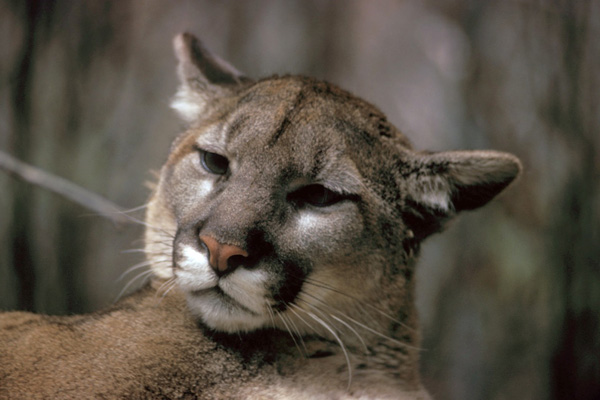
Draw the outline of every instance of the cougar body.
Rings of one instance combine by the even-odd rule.
[[[182,34],[174,40],[181,85],[171,105],[190,126],[174,142],[151,198],[146,215],[146,254],[155,276],[153,284],[105,311],[86,316],[51,317],[11,312],[0,317],[0,398],[282,398],[361,398],[428,399],[417,372],[420,341],[414,301],[414,268],[421,241],[442,229],[458,212],[481,207],[504,189],[520,172],[519,160],[509,154],[491,151],[460,151],[429,153],[414,151],[409,142],[376,107],[328,83],[300,76],[276,76],[254,82],[205,49],[192,35]]]
[[[287,332],[273,329],[261,330],[239,336],[206,330],[189,311],[181,292],[172,290],[165,296],[157,295],[158,282],[130,296],[109,309],[90,315],[66,317],[53,317],[21,312],[0,314],[0,399],[282,399],[398,398],[405,391],[401,382],[395,382],[393,391],[386,379],[371,371],[364,373],[359,364],[354,379],[368,384],[368,388],[353,387],[349,391],[346,361],[336,344],[316,338],[304,337],[306,348],[302,356]],[[383,382],[387,386],[385,391],[374,390]],[[405,398],[428,398],[414,393]]]

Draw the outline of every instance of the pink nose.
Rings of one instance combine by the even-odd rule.
[[[216,273],[220,276],[233,271],[236,267],[238,263],[231,263],[232,257],[239,256],[244,258],[248,257],[248,253],[241,248],[233,245],[223,244],[220,243],[215,239],[210,236],[204,235],[200,235],[200,240],[206,247],[208,249],[209,257],[209,263]]]

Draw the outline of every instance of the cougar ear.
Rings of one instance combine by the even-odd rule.
[[[445,223],[459,212],[478,208],[486,204],[502,191],[517,177],[521,170],[521,164],[519,160],[510,154],[492,151],[451,151],[417,156],[416,166],[407,177],[408,187],[405,215],[407,222],[413,231],[423,238],[442,229]]]
[[[181,33],[174,38],[174,49],[178,64],[177,70],[180,81],[180,86],[171,104],[172,108],[176,110],[185,121],[192,122],[198,118],[212,99],[225,95],[236,87],[250,80],[228,63],[210,52],[199,39],[188,33]]]

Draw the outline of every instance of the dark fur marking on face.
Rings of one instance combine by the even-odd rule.
[[[322,350],[317,350],[317,351],[309,356],[309,358],[313,359],[329,357],[333,355],[334,355],[334,353],[330,351]]]
[[[368,117],[371,121],[373,125],[375,125],[378,132],[381,136],[389,138],[393,137],[392,133],[393,129],[385,116],[371,112],[368,115]]]
[[[352,134],[352,138],[358,139],[369,147],[374,147],[376,144],[378,139],[368,132],[364,130],[364,128],[356,125],[349,121],[340,118],[336,118],[334,124],[336,129],[343,132],[347,134]]]
[[[230,125],[227,131],[227,140],[232,137],[235,137],[239,132],[247,121],[250,119],[250,115],[243,115],[234,119],[232,123]]]
[[[293,118],[299,111],[301,108],[301,104],[305,98],[304,87],[298,93],[294,102],[288,109],[279,127],[275,132],[272,138],[269,140],[268,147],[273,147],[281,137],[290,125]]]
[[[311,178],[317,177],[323,166],[325,164],[326,150],[323,148],[319,148],[315,154],[314,157],[313,162],[313,166],[310,173]]]
[[[305,270],[298,265],[289,261],[284,261],[282,274],[284,275],[284,280],[282,284],[278,289],[274,290],[273,298],[276,302],[274,309],[281,312],[287,309],[288,305],[293,303],[301,291],[307,274]]]

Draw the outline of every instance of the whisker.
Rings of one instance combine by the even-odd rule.
[[[177,283],[175,277],[171,277],[173,278],[170,278],[161,285],[156,292],[156,296],[165,286],[167,288],[166,289],[162,294],[158,304],[160,304],[170,291],[177,286]]]
[[[353,323],[365,329],[374,334],[399,345],[403,347],[410,348],[416,350],[422,351],[423,349],[419,347],[413,346],[406,343],[404,343],[375,330],[365,325],[346,315],[345,317]]]
[[[336,293],[356,301],[358,307],[362,307],[362,301],[354,296],[350,295],[322,282],[318,281],[313,278],[305,277],[303,281],[314,286],[329,290]],[[413,332],[417,330],[394,317],[372,305],[368,304],[364,304],[370,308],[374,311],[387,318],[393,322],[397,323],[404,327],[413,331]]]
[[[125,214],[135,212],[144,209],[148,207],[149,203],[147,203],[140,205],[140,206],[125,210],[121,210],[115,211],[118,213]]]
[[[165,259],[161,260],[146,260],[139,263],[133,266],[128,268],[127,270],[122,273],[116,281],[117,282],[121,281],[126,275],[138,269],[154,265],[167,265],[171,263],[171,259]]]
[[[325,322],[313,313],[309,311],[303,309],[294,304],[290,304],[290,306],[298,309],[303,312],[318,323],[331,333],[336,340],[340,346],[345,357],[348,369],[348,385],[347,390],[349,390],[351,385],[352,379],[352,369],[350,361],[349,354],[342,340],[330,326]]]
[[[354,334],[358,339],[361,343],[364,349],[365,354],[370,354],[370,351],[364,340],[357,330],[340,318],[335,316],[332,312],[327,312],[316,306],[317,305],[312,304],[305,300],[300,300],[302,301],[315,311],[320,313],[322,317],[328,318],[330,317],[340,323]],[[343,316],[345,316],[345,314],[323,302],[312,295],[311,297],[320,302],[326,307]]]
[[[162,298],[164,299],[170,291],[177,287],[177,283],[174,279],[173,281],[168,289],[163,293]]]
[[[288,325],[285,318],[284,319],[284,315],[279,312],[276,311],[276,314],[281,320],[293,341],[296,347],[301,354],[302,356],[302,351],[300,347],[297,342],[294,334]]]
[[[328,313],[325,312],[318,307],[314,305],[303,299],[298,299],[298,300],[303,302],[309,307],[316,312],[320,314],[322,318],[326,319],[330,326],[335,327],[335,323],[334,325],[329,318]],[[336,330],[338,333],[342,333],[337,328],[336,326]]]
[[[418,350],[422,350],[424,349],[414,346],[410,345],[406,343],[401,342],[370,327],[356,320],[344,313],[332,307],[326,303],[316,297],[305,292],[303,294],[310,297],[332,310],[340,316],[362,328],[378,336],[395,343],[404,347],[413,349]],[[352,328],[346,323],[340,320],[332,314],[330,313],[331,317],[334,318],[347,327],[352,330],[363,344],[368,353],[368,348],[360,335]],[[319,309],[314,305],[305,300],[300,299],[310,307],[316,310]]]
[[[297,336],[304,351],[300,351],[304,357],[308,357],[308,350],[301,334],[300,331],[295,323],[292,318],[289,317],[282,314],[282,317],[285,317]]]
[[[125,286],[120,292],[118,296],[116,297],[114,301],[118,301],[127,290],[133,283],[141,278],[147,279],[149,276],[153,274],[152,270],[142,272],[128,282]]]
[[[308,350],[299,329],[298,328],[295,322],[290,318],[289,317],[289,321],[296,331],[298,333],[299,339],[304,350],[304,353],[306,357],[308,354]]]
[[[270,304],[266,299],[265,301],[267,310],[269,314],[273,326],[274,328],[276,324],[275,323],[274,317],[273,310]]]
[[[137,223],[137,221],[134,221],[131,216],[127,215],[128,214],[147,208],[149,204],[148,203],[140,206],[134,207],[135,208],[120,210],[122,209],[113,209],[106,211],[107,216],[108,215],[118,215],[122,216],[131,221]],[[88,214],[93,216],[96,215],[102,215],[100,214],[95,213],[93,214]]]
[[[318,330],[307,321],[297,312],[296,312],[292,306],[296,306],[293,304],[289,304],[287,310],[288,310],[292,313],[309,328],[309,329],[318,334],[319,332]],[[301,336],[300,336],[303,345],[306,351],[307,356],[308,355],[308,351],[303,340]]]
[[[364,340],[360,334],[351,326],[346,322],[340,318],[335,316],[333,313],[336,313],[342,317],[347,317],[347,315],[326,303],[320,299],[315,296],[308,294],[310,293],[303,292],[303,294],[312,298],[320,303],[328,309],[332,310],[332,312],[327,312],[319,307],[303,299],[299,299],[302,301],[314,310],[318,312],[323,316],[327,318],[327,313],[329,317],[334,319],[343,325],[353,333],[359,340],[364,348],[366,354],[370,354],[370,351]]]
[[[147,267],[150,265],[150,261],[145,261],[130,267],[126,270],[117,278],[116,282],[120,282],[125,276],[134,271],[141,268]]]
[[[116,282],[118,282],[122,280],[126,275],[138,269],[149,266],[152,262],[153,261],[145,260],[128,268],[117,278]]]
[[[331,317],[342,324],[354,334],[358,339],[361,343],[364,348],[365,354],[370,354],[370,351],[364,340],[360,334],[352,327],[347,323],[341,319],[332,314],[330,314]]]
[[[296,306],[293,304],[289,304],[287,309],[291,312],[296,315],[296,317],[300,319],[307,327],[316,333],[320,333],[317,330],[300,315],[296,312],[292,306]]]
[[[153,245],[157,244],[162,245],[169,246],[169,247],[173,245],[173,238],[172,238],[169,237],[162,240],[157,240],[155,239],[151,241],[146,242],[146,244],[150,244]]]
[[[168,287],[175,281],[175,277],[171,277],[162,283],[156,291],[156,293],[158,293],[166,287]]]
[[[167,231],[163,228],[161,227],[152,225],[144,221],[129,215],[123,215],[125,218],[132,222],[145,227],[149,229],[154,230],[153,231],[166,236],[169,238],[174,239],[175,235],[174,234]]]
[[[125,214],[124,216],[131,221],[138,224],[157,231],[160,232],[168,234],[163,228],[156,226],[154,226],[144,221],[129,215]]]

